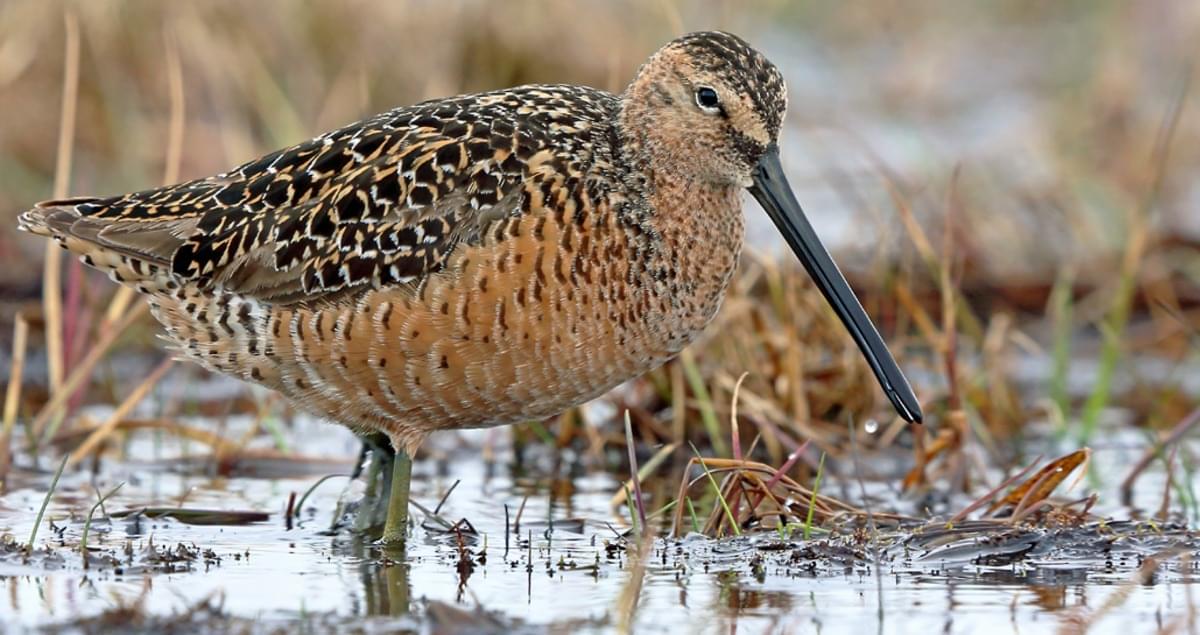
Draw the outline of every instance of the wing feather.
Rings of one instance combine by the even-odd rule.
[[[112,198],[85,198],[48,202],[21,216],[23,228],[61,238],[69,249],[97,249],[155,266],[142,269],[202,287],[215,285],[272,303],[307,301],[358,286],[408,284],[437,271],[460,240],[478,240],[492,222],[527,211],[530,182],[539,174],[571,168],[566,162],[582,161],[589,142],[588,131],[611,119],[616,98],[602,91],[564,86],[533,86],[430,102],[391,111],[260,158],[218,176]]]

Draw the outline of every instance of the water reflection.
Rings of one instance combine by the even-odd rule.
[[[222,561],[211,567],[195,566],[167,575],[129,566],[120,572],[99,566],[84,572],[70,551],[61,552],[54,563],[0,559],[0,573],[7,585],[0,616],[28,625],[100,616],[134,604],[149,615],[170,616],[217,596],[229,617],[287,624],[323,619],[381,624],[380,629],[413,628],[441,619],[444,624],[476,624],[487,632],[523,624],[599,633],[617,626],[621,595],[634,593],[632,630],[858,632],[883,627],[886,632],[1041,630],[1048,621],[1096,619],[1104,628],[1137,630],[1162,613],[1164,625],[1188,613],[1195,561],[1169,556],[1144,585],[1129,582],[1143,558],[1163,551],[1178,531],[1162,524],[1154,531],[1117,523],[1081,533],[1078,546],[1056,549],[1038,533],[1014,533],[1007,543],[1022,555],[1005,566],[982,566],[971,561],[974,541],[964,523],[959,533],[929,532],[930,542],[885,552],[880,590],[869,550],[850,537],[827,545],[764,534],[716,542],[692,538],[655,543],[641,562],[620,539],[607,501],[619,486],[615,475],[587,470],[575,454],[563,451],[558,459],[530,448],[518,477],[502,464],[487,465],[474,450],[449,450],[440,461],[418,461],[414,475],[414,500],[443,518],[450,529],[414,508],[412,537],[403,553],[386,553],[367,541],[324,533],[339,507],[353,507],[370,487],[363,480],[316,489],[290,531],[279,515],[292,491],[306,491],[316,478],[268,480],[240,477],[211,481],[166,471],[146,473],[136,466],[111,463],[97,484],[103,490],[122,480],[130,482],[109,503],[114,510],[185,497],[188,506],[273,511],[270,521],[239,527],[199,527],[163,518],[122,521],[95,535],[96,545],[122,557],[127,543],[136,557],[149,543],[172,548],[179,543],[213,551]],[[49,511],[69,542],[80,530],[79,516],[70,519],[71,508],[89,497],[71,495]],[[44,484],[33,482],[0,500],[8,510],[36,509]],[[330,429],[318,426],[323,446],[342,452],[344,462],[331,471],[348,473],[359,448],[351,437],[342,447],[328,440]],[[3,517],[4,531],[27,536],[33,514],[19,512]],[[651,481],[645,491],[668,497],[672,488]],[[63,484],[90,493],[89,482]],[[1121,607],[1092,618],[1106,603]]]
[[[358,570],[362,588],[362,596],[365,601],[361,615],[368,616],[404,617],[411,613],[411,589],[409,577],[411,569],[404,546],[382,549],[374,546],[368,547],[360,540],[354,540],[351,550],[352,557],[358,561]]]

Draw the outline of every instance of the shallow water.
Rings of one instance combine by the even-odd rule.
[[[1016,536],[1000,546],[982,545],[973,537],[927,550],[886,543],[879,553],[848,538],[811,544],[770,534],[717,541],[696,537],[655,542],[641,569],[613,526],[620,525],[607,503],[619,484],[616,476],[536,457],[519,478],[506,464],[486,465],[478,453],[489,432],[452,437],[441,460],[420,460],[415,467],[414,499],[430,508],[459,480],[440,514],[452,521],[465,517],[478,533],[462,536],[476,563],[468,576],[460,573],[458,536],[433,527],[416,527],[403,560],[345,534],[327,535],[338,502],[353,503],[363,494],[363,483],[335,477],[308,498],[297,526],[287,530],[283,518],[289,495],[306,491],[324,474],[350,472],[359,449],[356,439],[342,428],[300,419],[286,437],[299,454],[319,460],[298,473],[284,462],[256,461],[257,475],[206,477],[205,447],[150,433],[137,434],[126,455],[152,458],[143,463],[106,461],[94,485],[84,475],[67,473],[47,514],[63,535],[44,524],[38,542],[50,550],[26,561],[16,554],[0,555],[0,631],[100,632],[116,626],[141,630],[284,632],[614,632],[631,613],[634,632],[760,633],[1033,633],[1087,628],[1092,633],[1194,632],[1193,537],[1177,527],[1158,535],[1152,525],[1122,529],[1113,557],[1107,539],[1087,542],[1084,536]],[[121,482],[126,484],[107,504],[109,511],[155,505],[270,512],[267,522],[235,526],[195,526],[169,519],[98,522],[90,542],[125,564],[99,563],[86,570],[75,551],[87,509],[96,496]],[[17,473],[13,491],[0,499],[0,531],[25,541],[50,479],[44,465],[40,474]],[[1132,512],[1114,506],[1116,480],[1147,445],[1143,436],[1100,434],[1095,463],[1111,468],[1101,491],[1101,514],[1128,519]],[[1157,467],[1139,481],[1139,503],[1155,510],[1165,478]],[[180,544],[199,555],[171,563],[147,563],[149,546],[175,553]],[[524,502],[521,530],[505,539],[505,506],[512,518]],[[1152,554],[1161,554],[1162,564],[1144,581],[1138,567]],[[1033,383],[1043,381],[1044,362],[1029,362],[1036,367],[1017,372]],[[866,486],[893,505],[890,485],[870,481]],[[774,238],[755,210],[749,205],[753,230]],[[232,417],[223,436],[236,439],[246,422]],[[1042,446],[1028,452],[1052,456],[1075,448]],[[1030,552],[1006,562],[1004,555],[1032,543]],[[1080,388],[1091,386],[1089,375],[1079,372]],[[808,192],[805,201],[821,201],[821,193]],[[508,448],[499,447],[496,455],[507,461]],[[986,565],[977,560],[984,553],[995,557]],[[834,217],[817,212],[827,226]],[[1185,555],[1163,550],[1183,546]]]
[[[466,518],[478,533],[462,535],[475,563],[470,575],[460,576],[458,536],[427,522],[415,529],[403,561],[343,533],[325,535],[339,501],[354,503],[363,493],[362,481],[326,480],[305,503],[298,526],[287,530],[282,514],[291,492],[303,493],[324,473],[349,473],[359,446],[342,428],[300,419],[287,437],[301,442],[294,450],[317,460],[289,478],[211,477],[195,474],[204,447],[148,433],[134,435],[129,456],[152,457],[145,463],[106,462],[95,485],[102,491],[126,483],[105,505],[108,511],[154,505],[270,512],[269,521],[241,526],[195,526],[168,519],[98,521],[88,542],[115,556],[119,564],[98,562],[86,571],[74,550],[95,490],[83,472],[65,475],[47,516],[64,535],[43,525],[39,543],[50,548],[27,561],[15,553],[0,558],[0,615],[10,632],[39,629],[87,632],[111,623],[156,632],[171,625],[188,630],[295,630],[469,632],[518,631],[609,632],[621,627],[629,606],[620,599],[642,579],[631,626],[638,632],[882,632],[897,633],[1042,632],[1091,620],[1092,632],[1138,632],[1187,624],[1194,606],[1190,554],[1197,550],[1191,535],[1177,527],[1142,523],[1066,531],[1030,530],[996,538],[993,530],[974,535],[968,523],[949,533],[886,536],[870,545],[851,535],[807,542],[770,533],[715,541],[696,536],[654,543],[642,573],[630,546],[618,539],[619,520],[607,506],[618,484],[613,475],[586,472],[533,451],[519,479],[504,465],[487,466],[479,457],[479,445],[507,437],[481,432],[441,443],[441,459],[417,461],[414,500],[430,508],[459,480],[440,513],[450,521]],[[16,476],[16,489],[0,501],[2,530],[25,541],[50,476],[25,472]],[[181,543],[197,554],[195,560],[153,564],[147,546],[175,555]],[[1096,461],[1124,460],[1133,447],[1115,441],[1097,451]],[[505,505],[512,521],[524,501],[520,530],[505,543]],[[1137,567],[1155,553],[1162,562],[1143,585]],[[1161,475],[1149,475],[1140,488],[1147,496],[1161,486]],[[235,436],[245,422],[231,417],[225,433]]]
[[[284,462],[255,461],[258,475],[205,476],[204,446],[150,433],[136,434],[126,453],[146,462],[105,462],[94,484],[82,473],[67,473],[47,514],[62,536],[43,523],[34,558],[0,553],[0,630],[100,631],[113,626],[143,630],[369,632],[612,632],[631,614],[635,632],[920,633],[1039,633],[1087,626],[1094,633],[1195,632],[1194,537],[1183,529],[1147,524],[1074,532],[1022,532],[983,542],[972,534],[933,543],[928,535],[867,546],[850,537],[812,542],[766,534],[747,538],[658,540],[644,558],[644,572],[618,535],[619,521],[607,506],[618,477],[534,455],[520,477],[502,462],[489,467],[479,456],[489,432],[451,437],[441,459],[416,464],[413,499],[430,508],[459,480],[440,513],[452,521],[465,517],[478,533],[462,535],[476,565],[468,576],[460,572],[458,534],[417,526],[403,560],[348,536],[326,534],[338,504],[359,500],[363,483],[331,478],[306,501],[299,524],[288,530],[282,517],[291,493],[303,493],[326,473],[349,473],[359,448],[353,436],[341,428],[301,419],[286,437],[298,454],[320,459],[299,472]],[[789,33],[764,36],[763,44],[787,74],[794,106],[783,147],[794,187],[830,247],[848,249],[903,246],[876,157],[927,196],[924,207],[937,210],[953,166],[1003,175],[1007,192],[1055,181],[1057,157],[1044,121],[1054,102],[1042,69],[1059,49],[1059,39],[1015,30],[922,37],[900,56],[885,43],[850,54]],[[87,570],[73,550],[96,492],[122,483],[126,485],[106,503],[109,511],[157,505],[270,512],[267,522],[235,526],[196,526],[169,519],[98,521],[89,540],[120,564],[97,562]],[[1137,512],[1116,507],[1115,483],[1146,446],[1145,437],[1110,432],[1096,448],[1102,515],[1127,519]],[[10,493],[0,499],[0,531],[25,541],[51,476],[18,470]],[[995,240],[1004,271],[1038,270],[1067,250],[1054,232],[1024,232],[1019,246]],[[765,252],[783,245],[756,203],[748,202],[749,244]],[[1165,478],[1157,465],[1139,482],[1138,503],[1157,509]],[[1045,360],[1017,360],[1017,375],[1044,385]],[[922,515],[915,502],[896,501],[887,483],[867,482],[868,489],[911,514]],[[895,84],[919,84],[928,83],[924,97],[888,99]],[[237,396],[242,388],[215,381],[201,389],[209,398]],[[1071,389],[1090,390],[1094,372],[1076,362]],[[524,503],[520,531],[506,537],[505,507],[511,520]],[[223,436],[236,438],[247,422],[232,417]],[[1152,555],[1161,561],[1149,577],[1139,576],[1139,567]],[[1044,445],[1028,452],[1055,455],[1075,448]],[[997,210],[1021,210],[1023,200],[994,202]],[[971,61],[989,60],[986,74]]]

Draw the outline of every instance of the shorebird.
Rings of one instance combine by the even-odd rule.
[[[145,295],[176,353],[212,370],[277,390],[301,408],[364,433],[385,432],[397,451],[383,541],[404,542],[412,455],[431,431],[509,424],[551,416],[588,400],[671,359],[700,334],[717,312],[742,249],[744,229],[740,192],[747,188],[764,208],[857,342],[894,407],[909,422],[921,421],[920,405],[888,349],[805,217],[784,176],[777,145],[787,104],[785,81],[776,66],[737,35],[700,31],[675,39],[652,55],[621,94],[574,85],[532,85],[428,101],[395,109],[275,152],[216,176],[125,195],[47,201],[20,215],[20,228],[55,240],[90,264]]]

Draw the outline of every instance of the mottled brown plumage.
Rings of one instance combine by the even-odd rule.
[[[786,182],[776,146],[787,102],[784,82],[776,67],[734,35],[706,32],[680,37],[651,56],[622,95],[576,86],[531,86],[425,102],[385,113],[205,179],[123,196],[46,202],[20,216],[21,228],[53,238],[94,266],[144,293],[176,350],[206,367],[278,390],[299,406],[363,432],[385,432],[397,449],[383,540],[401,543],[405,537],[411,454],[428,434],[439,429],[491,426],[550,416],[665,362],[698,336],[715,315],[738,259],[744,232],[739,193],[747,187],[767,212],[856,340],[899,414],[919,423],[921,406],[880,336],[817,237]]]
[[[57,240],[87,262],[145,294],[177,351],[206,367],[278,390],[306,409],[361,431],[384,430],[399,448],[413,451],[431,430],[504,424],[553,415],[666,361],[695,338],[716,313],[741,248],[743,228],[739,197],[758,158],[777,137],[786,104],[784,82],[774,66],[740,39],[723,33],[698,33],[674,41],[652,56],[621,96],[586,87],[538,85],[431,101],[388,112],[269,155],[214,177],[117,197],[45,202],[21,217],[22,228]],[[701,103],[700,87],[716,91],[720,108]]]

